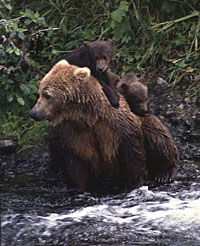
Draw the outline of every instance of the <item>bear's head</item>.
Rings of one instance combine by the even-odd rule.
[[[104,41],[96,41],[92,42],[84,41],[83,43],[84,47],[85,47],[88,49],[91,61],[92,61],[92,63],[96,65],[96,70],[100,72],[105,72],[108,68],[109,63],[110,63],[114,52],[115,46],[115,39],[110,39],[112,40]]]
[[[117,85],[118,90],[126,99],[130,107],[132,112],[133,112],[137,115],[142,116],[146,116],[144,115],[148,114],[148,103],[147,105],[148,97],[148,89],[146,85],[144,84],[144,80],[140,78],[139,78],[134,74],[127,74],[121,79]]]
[[[90,71],[87,67],[81,68],[77,67],[69,64],[66,60],[62,60],[55,64],[54,66],[46,76],[41,80],[39,88],[39,98],[37,102],[31,111],[30,116],[37,121],[48,120],[54,124],[60,123],[63,119],[68,118],[72,119],[78,117],[78,112],[80,118],[80,113],[83,120],[87,118],[86,116],[89,110],[92,110],[93,106],[93,100],[99,100],[106,101],[106,99],[99,83],[94,77],[90,75]],[[99,93],[98,97],[96,95]]]

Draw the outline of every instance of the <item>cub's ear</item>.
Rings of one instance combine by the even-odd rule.
[[[113,39],[109,40],[111,44],[111,46],[113,46],[114,48],[116,41],[116,39]]]
[[[85,80],[89,77],[90,77],[91,72],[89,68],[85,67],[81,68],[79,68],[74,71],[74,75],[77,79],[81,80]]]
[[[129,88],[127,84],[126,83],[122,83],[121,86],[121,90],[122,88],[125,93],[128,89]]]
[[[91,42],[85,41],[84,40],[83,44],[86,48],[90,48],[91,46]]]
[[[139,82],[145,85],[146,85],[146,82],[144,78],[139,78]]]

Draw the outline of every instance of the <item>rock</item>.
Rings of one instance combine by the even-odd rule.
[[[0,139],[0,153],[5,154],[10,154],[14,152],[15,152],[15,151],[17,147],[17,146],[12,140],[8,139]]]
[[[168,86],[168,83],[163,79],[159,77],[157,79],[157,84],[160,88],[164,88]]]

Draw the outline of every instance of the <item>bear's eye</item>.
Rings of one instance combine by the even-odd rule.
[[[48,94],[44,93],[43,96],[45,99],[50,99],[52,97]]]
[[[107,56],[104,56],[103,59],[106,60],[107,60]]]

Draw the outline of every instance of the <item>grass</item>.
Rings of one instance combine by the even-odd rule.
[[[41,146],[43,143],[46,137],[48,132],[49,122],[46,121],[42,122],[36,122],[31,119],[25,119],[27,118],[17,116],[10,113],[9,113],[7,118],[5,117],[1,118],[0,123],[0,139],[4,139],[8,138],[13,140],[13,141],[17,143],[18,147],[18,152],[36,146]]]

